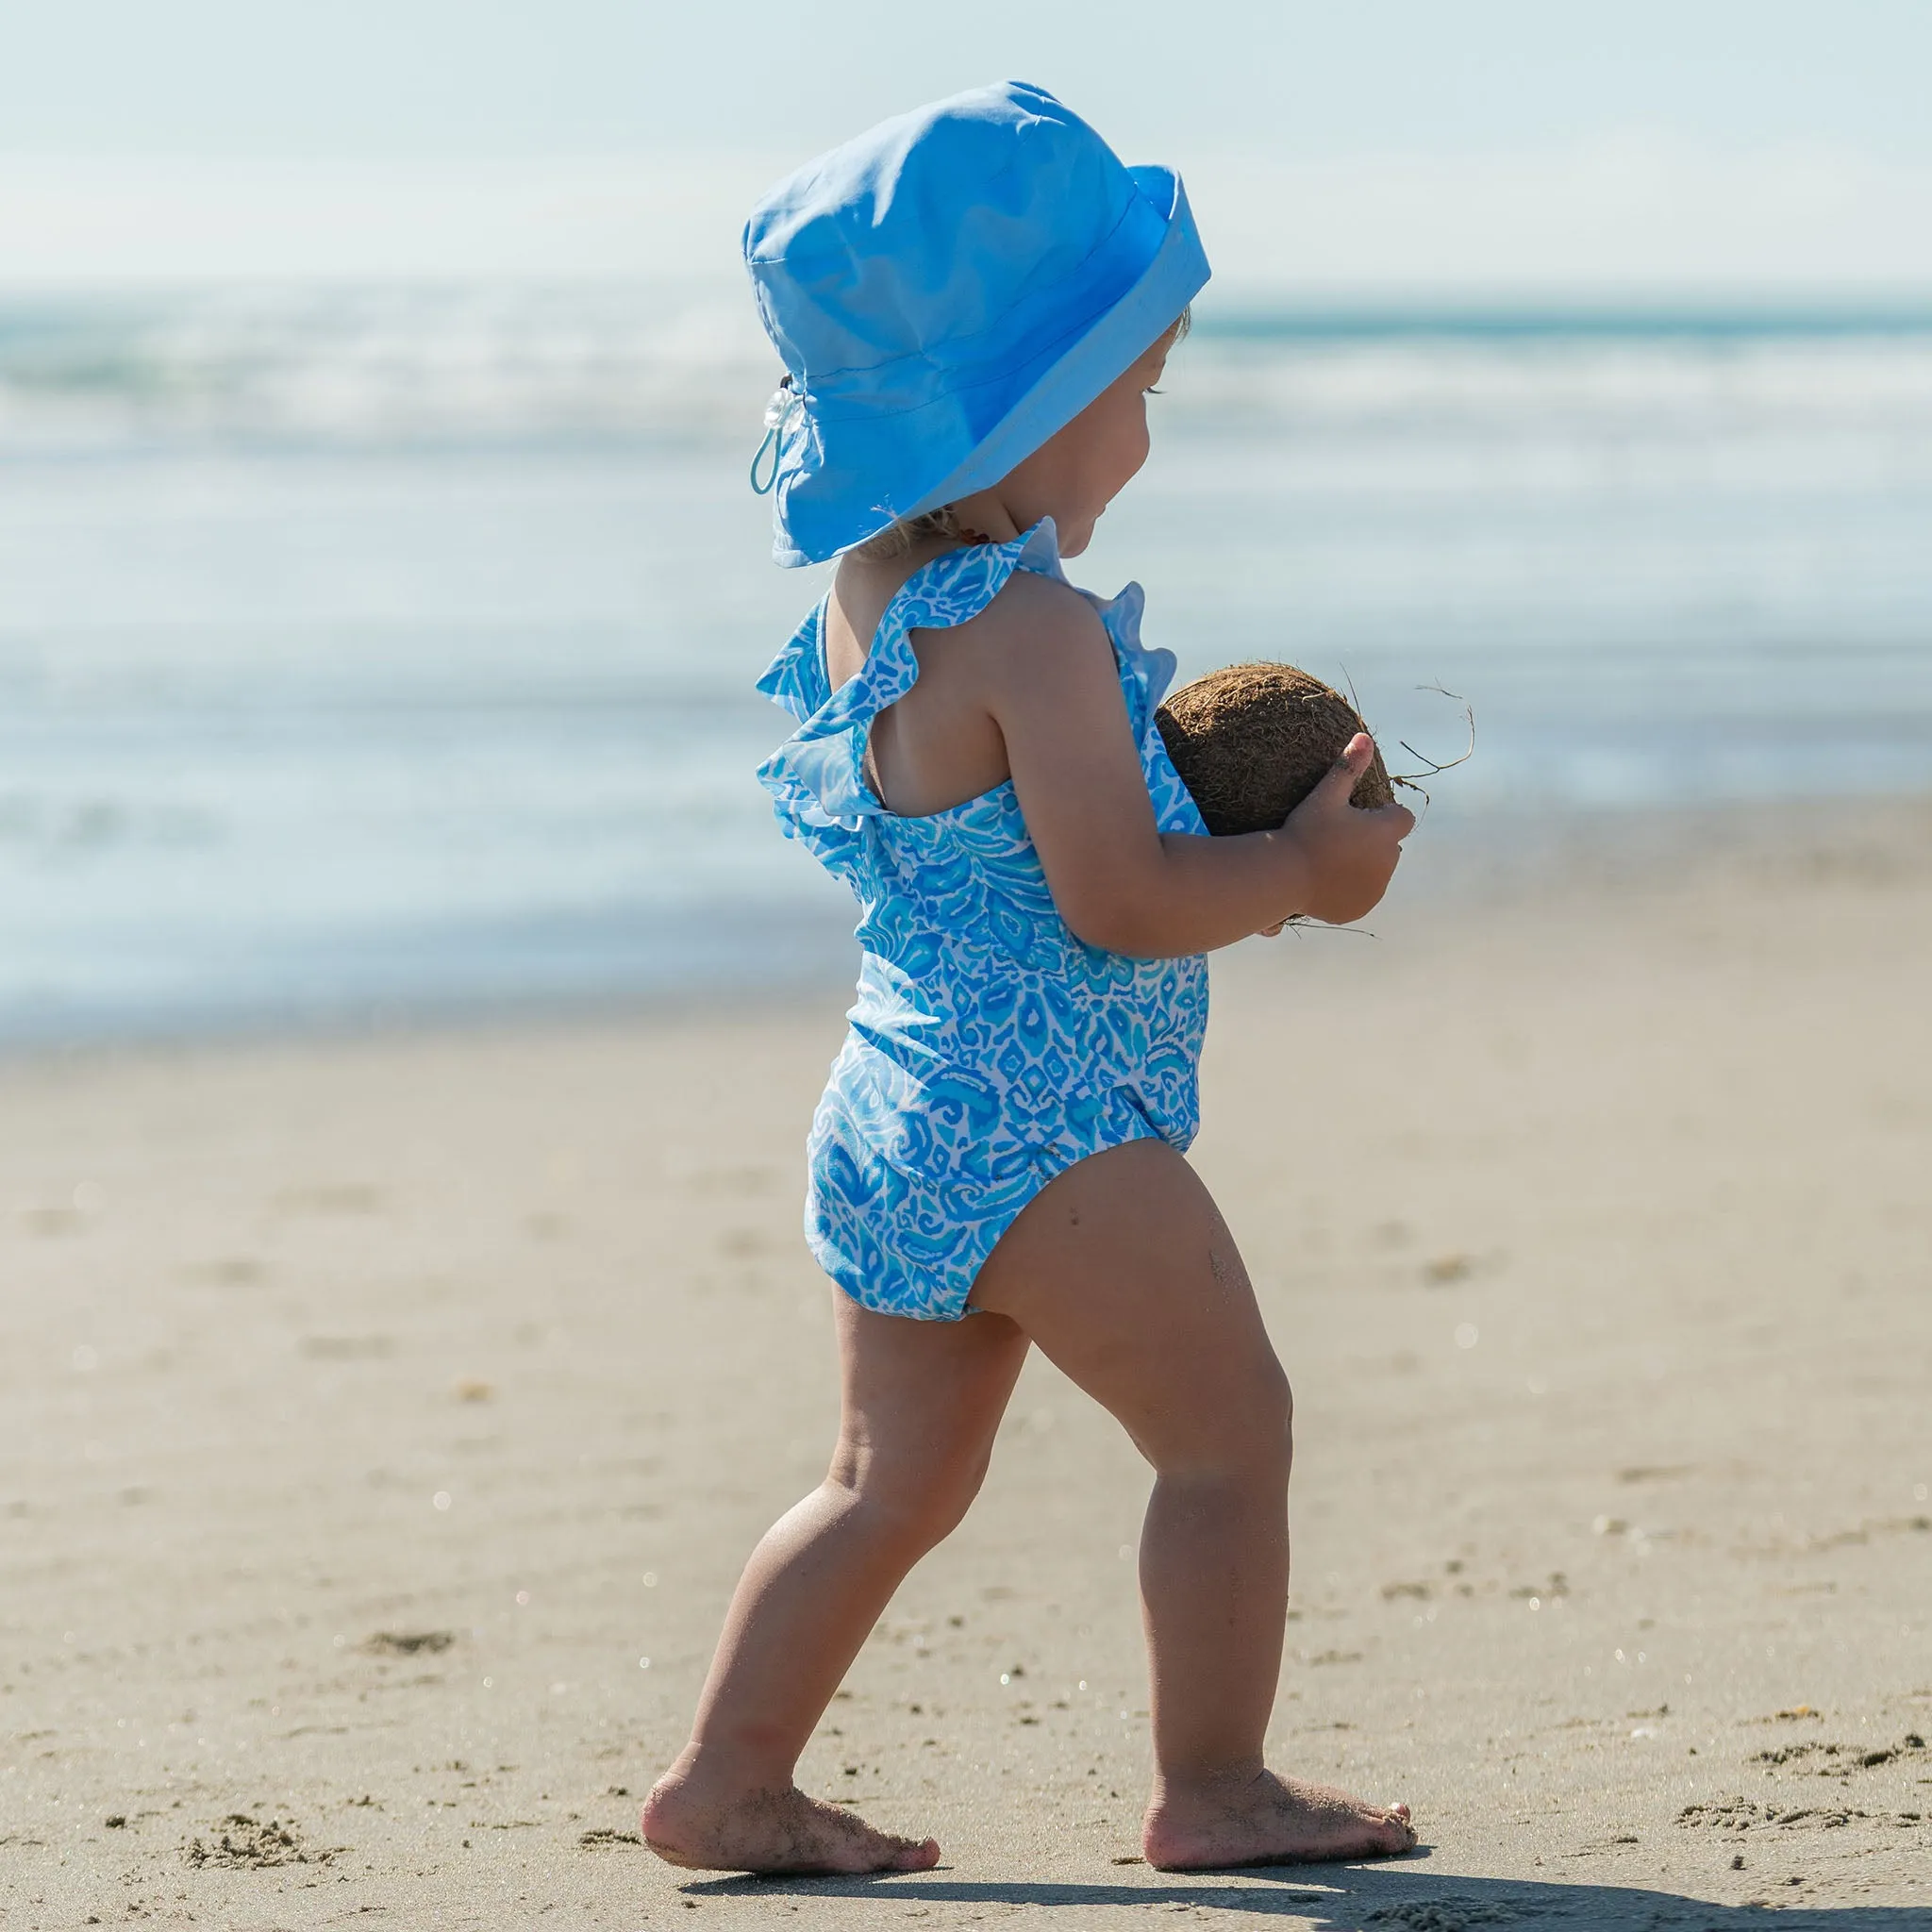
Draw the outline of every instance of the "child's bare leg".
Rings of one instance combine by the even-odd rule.
[[[1137,1141],[1087,1159],[1058,1177],[1022,1213],[978,1277],[974,1304],[1011,1317],[1052,1360],[1121,1420],[1157,1473],[1141,1544],[1141,1582],[1150,1654],[1156,1777],[1142,1834],[1148,1862],[1165,1869],[1361,1857],[1400,1853],[1415,1843],[1406,1807],[1387,1807],[1269,1773],[1261,1754],[1279,1674],[1287,1595],[1291,1396],[1231,1238],[1205,1188],[1181,1157],[1159,1141]]]
[[[791,1783],[794,1764],[839,1683],[908,1570],[959,1522],[976,1491],[1028,1343],[1014,1324],[997,1315],[976,1315],[954,1324],[927,1323],[873,1313],[836,1294],[843,1402],[840,1441],[826,1480],[768,1531],[743,1571],[701,1697],[691,1743],[653,1790],[641,1812],[644,1840],[668,1861],[700,1868],[770,1872],[856,1872],[924,1869],[938,1860],[939,1847],[880,1833],[845,1810],[805,1796]]]

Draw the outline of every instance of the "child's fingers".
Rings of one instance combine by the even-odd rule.
[[[1307,802],[1319,808],[1334,808],[1346,804],[1356,784],[1366,770],[1374,754],[1374,740],[1365,732],[1358,732],[1352,738],[1334,766],[1322,779]]]
[[[1401,842],[1414,830],[1417,821],[1412,811],[1398,803],[1392,803],[1385,807],[1373,808],[1367,815],[1389,825],[1397,842]]]
[[[1367,731],[1357,731],[1344,748],[1335,769],[1336,775],[1345,771],[1357,779],[1366,771],[1374,756],[1375,748],[1373,738]]]

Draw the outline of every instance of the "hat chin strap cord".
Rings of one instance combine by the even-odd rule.
[[[748,477],[754,492],[759,495],[767,494],[774,488],[782,458],[782,443],[794,417],[804,412],[806,398],[802,377],[794,388],[793,377],[788,372],[767,404],[763,417],[765,434],[751,461]],[[760,467],[769,452],[771,459],[769,471],[762,484],[759,479]]]

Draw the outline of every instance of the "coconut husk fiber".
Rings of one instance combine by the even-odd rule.
[[[1351,738],[1366,726],[1349,701],[1316,677],[1291,665],[1258,661],[1215,671],[1172,694],[1156,714],[1170,757],[1213,835],[1233,835],[1277,827],[1336,763]],[[1394,802],[1391,783],[1378,749],[1350,794],[1354,806],[1371,809]]]

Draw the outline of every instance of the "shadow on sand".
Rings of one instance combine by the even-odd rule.
[[[1714,1904],[1648,1888],[1436,1875],[1409,1863],[1345,1868],[1273,1869],[1193,1876],[1149,1874],[1143,1882],[968,1881],[935,1873],[868,1878],[724,1878],[691,1882],[679,1890],[691,1898],[808,1896],[906,1905],[991,1905],[1071,1909],[1077,1924],[1079,1907],[1203,1909],[1296,1919],[1320,1932],[1482,1932],[1482,1928],[1561,1924],[1601,1932],[1735,1932],[1763,1924],[1767,1907],[1776,1908],[1779,1932],[1932,1932],[1932,1905],[1807,1907],[1779,1881],[1737,1905]]]

